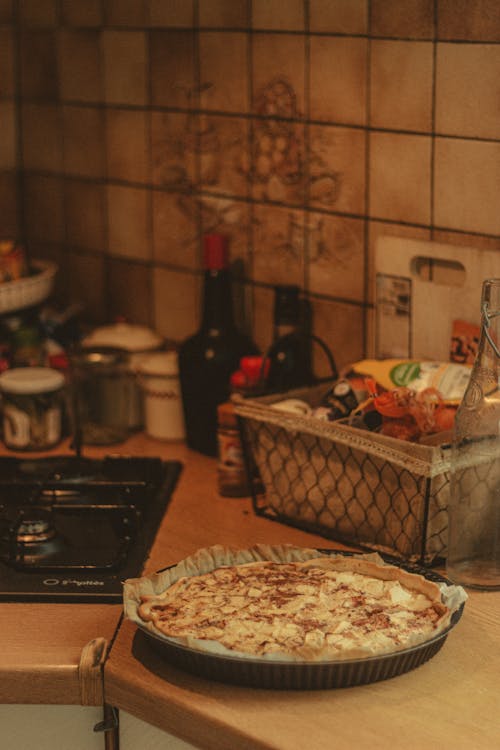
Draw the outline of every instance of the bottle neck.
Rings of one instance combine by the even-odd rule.
[[[500,340],[500,280],[488,280],[483,283],[481,302],[481,332],[469,386],[469,390],[476,384],[480,384],[483,395],[490,395],[498,390],[499,384]]]
[[[227,331],[234,329],[233,307],[232,300],[230,272],[226,269],[220,270],[206,270],[204,278],[203,300],[201,330],[207,333]]]
[[[284,336],[301,331],[300,301],[299,296],[299,288],[295,286],[275,286],[274,314],[274,341]]]

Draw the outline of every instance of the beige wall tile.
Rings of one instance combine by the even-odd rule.
[[[364,357],[363,346],[364,311],[361,307],[336,301],[332,301],[312,298],[313,332],[323,340],[332,353],[339,370]],[[320,348],[316,346],[313,349],[313,363],[314,371],[317,376],[324,377],[331,375],[329,364],[324,354]]]
[[[364,289],[364,220],[354,219],[311,212],[305,216],[309,264],[309,288],[312,293],[339,297],[363,302]]]
[[[13,12],[13,0],[0,0],[0,23],[8,23],[12,22],[14,17]]]
[[[189,27],[193,25],[194,17],[193,0],[150,0],[150,24],[154,27]]]
[[[112,26],[132,26],[136,27],[145,25],[148,20],[148,4],[147,0],[106,0],[104,4],[105,18],[106,24]]]
[[[363,125],[366,121],[366,85],[367,43],[366,39],[334,37],[312,37],[310,43],[311,84],[310,101],[310,119],[336,123]]]
[[[437,138],[436,142],[435,161],[435,224],[441,228],[455,229],[496,235],[500,234],[499,187],[500,163],[500,144],[456,139]]]
[[[65,24],[78,27],[91,27],[100,26],[103,21],[102,4],[100,0],[85,0],[85,3],[80,0],[61,0],[61,9],[62,19]]]
[[[124,318],[129,322],[137,324],[151,325],[153,312],[152,287],[152,268],[148,265],[110,257],[106,261],[107,271],[109,282],[107,288],[107,296],[106,303],[109,320],[114,320],[119,316]],[[122,292],[127,289],[126,295]]]
[[[16,173],[12,172],[0,171],[0,213],[2,217],[2,234],[6,237],[17,237],[19,234],[19,223],[18,186]]]
[[[203,109],[230,112],[245,112],[248,108],[248,71],[247,67],[248,35],[238,32],[200,32],[199,39],[199,48],[201,72],[201,86],[206,87],[201,97],[201,105]]]
[[[149,181],[149,115],[145,110],[108,109],[106,113],[106,137],[107,171],[108,179],[125,180],[144,183]]]
[[[58,7],[57,0],[18,0],[18,4],[19,19],[21,23],[26,25],[44,27],[56,25],[58,18]]]
[[[25,30],[20,33],[20,90],[22,95],[26,97],[39,97],[55,99],[58,93],[57,45],[55,32],[51,30]]]
[[[156,31],[151,33],[150,42],[151,97],[153,105],[175,107],[196,107],[198,103],[195,94],[194,51],[194,36],[191,31],[177,30],[175,31]]]
[[[98,102],[102,100],[102,73],[100,63],[100,41],[99,32],[92,30],[62,30],[59,37],[59,91],[61,100],[76,100],[88,102]]]
[[[69,251],[67,259],[67,279],[69,300],[83,306],[85,320],[96,323],[102,320],[106,312],[106,300],[104,260],[103,256],[89,255]]]
[[[108,220],[108,249],[110,255],[129,258],[146,260],[152,258],[152,243],[150,238],[149,205],[148,191],[140,188],[136,188],[108,185],[107,190]]]
[[[252,5],[252,24],[253,28],[258,29],[300,31],[304,30],[304,3],[300,0],[289,0],[285,3],[280,0],[253,0]]]
[[[69,281],[68,258],[69,254],[64,246],[59,243],[55,243],[48,241],[30,239],[27,243],[28,252],[32,258],[48,260],[57,265],[57,272],[55,278],[54,288],[49,299],[51,304],[57,304],[60,310],[73,303],[69,291]]]
[[[1,133],[0,144],[0,170],[6,171],[13,170],[17,164],[17,146],[15,112],[15,107],[13,101],[0,101],[0,129]]]
[[[103,253],[106,251],[107,240],[106,235],[106,194],[104,185],[88,181],[68,179],[64,184],[65,217],[68,240],[74,248],[87,249]]]
[[[23,200],[24,198],[25,225],[26,235],[29,240],[40,240],[46,242],[62,243],[65,237],[62,180],[58,177],[51,177],[30,175],[25,177]]]
[[[434,35],[434,0],[371,0],[371,33],[376,36],[401,37],[420,39],[432,39]]]
[[[279,120],[266,119],[253,121],[252,148],[252,157],[250,171],[253,197],[258,200],[267,200],[296,205],[304,203],[308,172],[305,150],[305,129],[301,123]]]
[[[370,201],[370,216],[374,217],[427,225],[430,221],[430,179],[431,157],[431,138],[426,136],[408,135],[375,132],[370,134],[369,203]]]
[[[459,45],[442,43],[437,45],[436,98],[436,129],[439,133],[487,138],[500,138],[500,46],[488,44]]]
[[[146,104],[148,99],[146,34],[140,31],[104,31],[102,35],[104,66],[104,86],[105,102],[113,104],[126,104],[137,105]]]
[[[4,28],[0,27],[0,96],[5,97],[12,97],[15,91],[14,74],[14,53],[13,34],[12,29],[6,27]]]
[[[62,111],[64,134],[64,166],[66,174],[99,178],[104,176],[105,172],[104,114],[103,110],[96,108],[72,106],[64,106]]]
[[[474,41],[500,41],[500,3],[496,0],[439,0],[437,7],[438,14],[437,29],[439,39],[460,39]]]
[[[152,180],[154,184],[176,190],[186,191],[192,189],[198,181],[197,171],[198,135],[198,115],[193,113],[159,112],[152,111],[151,117]]]
[[[232,117],[220,117],[208,115],[200,115],[199,122],[198,146],[199,152],[199,187],[223,195],[246,197],[248,193],[248,175],[245,169],[249,162],[249,128],[247,119]]]
[[[310,145],[309,168],[310,182],[308,186],[308,193],[310,197],[310,205],[328,210],[359,214],[365,212],[365,151],[366,133],[359,129],[330,126],[314,126],[310,127]]]
[[[281,284],[285,283],[302,285],[304,276],[304,216],[302,211],[266,205],[259,205],[254,208],[253,248],[253,264],[252,277],[254,281],[262,281],[273,284]]]
[[[274,299],[274,290],[270,288],[255,286],[253,288],[253,325],[252,338],[261,352],[265,353],[273,342]]]
[[[271,117],[279,116],[296,118],[304,116],[305,108],[305,80],[304,76],[305,58],[304,37],[293,35],[261,34],[257,33],[252,36],[253,52],[253,78],[252,109],[255,114]]]
[[[197,331],[200,318],[200,302],[201,278],[188,273],[158,267],[154,269],[153,283],[155,306],[154,324],[157,331],[166,338],[180,342]]]
[[[429,132],[432,126],[433,46],[431,42],[409,42],[373,40],[371,54],[370,118],[372,126],[416,131]]]
[[[60,109],[54,104],[47,104],[25,103],[22,108],[22,135],[23,163],[25,168],[33,170],[45,170],[53,172],[61,171],[63,160],[62,146],[63,146]]]
[[[249,25],[248,10],[248,4],[246,0],[199,0],[199,20],[200,26],[205,27],[245,28]]]
[[[341,33],[348,34],[362,34],[367,32],[368,24],[368,0],[310,0],[309,4],[310,22],[310,31],[315,32]]]
[[[195,270],[199,268],[199,200],[193,195],[171,192],[154,191],[152,197],[153,225],[153,255],[155,262]]]

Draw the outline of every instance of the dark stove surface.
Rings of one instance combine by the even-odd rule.
[[[0,601],[121,601],[123,580],[140,574],[182,469],[180,462],[149,458],[112,456],[101,459],[92,459],[75,456],[56,456],[42,459],[0,457]]]

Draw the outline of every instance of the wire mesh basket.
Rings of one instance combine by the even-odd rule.
[[[447,510],[449,489],[450,447],[415,444],[349,426],[345,421],[327,422],[274,409],[271,405],[285,397],[303,399],[313,407],[318,405],[326,389],[324,385],[256,398],[234,397],[234,407],[239,420],[248,467],[255,465],[264,491],[253,490],[254,513],[346,543],[391,554],[423,565],[438,564],[446,556]]]

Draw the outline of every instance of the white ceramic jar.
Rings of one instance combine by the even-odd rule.
[[[54,369],[42,367],[24,367],[7,370],[0,375],[0,389],[2,400],[3,439],[7,447],[14,450],[40,450],[52,447],[61,441],[62,433],[62,420],[64,405],[64,393],[65,379],[62,373]]]
[[[163,440],[180,441],[185,438],[185,428],[182,404],[177,353],[173,351],[166,351],[152,354],[141,359],[138,365],[138,381],[143,393],[144,401],[145,431],[149,436]]]

